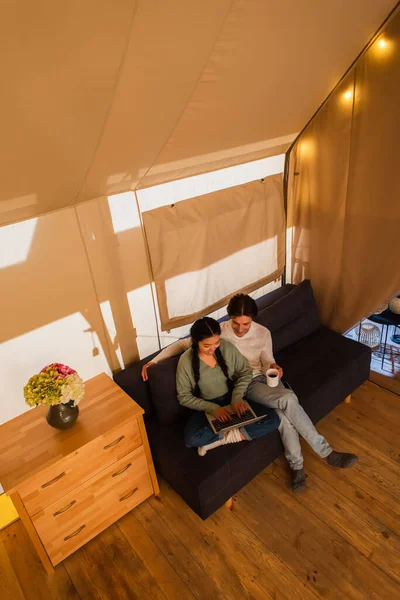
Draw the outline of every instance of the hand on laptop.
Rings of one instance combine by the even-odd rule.
[[[214,414],[214,415],[219,421],[224,422],[228,422],[231,420],[230,413],[227,409],[226,407],[220,407]]]
[[[233,413],[234,413],[240,417],[244,415],[247,409],[245,402],[240,402],[231,404],[231,406]]]

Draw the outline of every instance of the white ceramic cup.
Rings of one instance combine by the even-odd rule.
[[[279,372],[278,370],[274,368],[269,368],[266,373],[266,377],[267,385],[270,387],[274,387],[278,386],[279,382]]]

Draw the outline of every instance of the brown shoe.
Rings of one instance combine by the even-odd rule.
[[[333,450],[324,460],[332,467],[345,469],[346,468],[350,468],[358,462],[358,458],[355,454],[339,452]]]
[[[292,470],[292,489],[294,492],[298,492],[303,491],[306,487],[306,481],[307,475],[305,474],[303,469],[299,469],[297,470]]]

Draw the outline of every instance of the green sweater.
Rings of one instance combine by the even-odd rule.
[[[219,409],[219,405],[212,402],[213,399],[222,396],[228,392],[227,380],[218,363],[213,369],[200,360],[200,373],[199,386],[203,397],[199,398],[193,395],[195,383],[192,367],[192,349],[190,348],[182,354],[179,361],[176,375],[177,393],[180,404],[191,409],[212,413]],[[220,349],[227,365],[229,375],[235,384],[232,394],[232,403],[241,402],[249,384],[252,379],[252,370],[243,355],[228,341],[221,340]]]

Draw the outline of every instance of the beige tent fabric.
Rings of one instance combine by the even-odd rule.
[[[1,4],[0,32],[2,87],[0,102],[1,136],[0,185],[0,224],[31,217],[73,204],[93,156],[114,90],[120,65],[128,38],[134,5],[133,0],[102,0],[70,1],[62,3],[51,0],[36,0],[32,2],[17,0]]]
[[[345,99],[344,94],[353,92],[354,74],[345,79],[298,140],[291,154],[290,161],[292,168],[289,184],[288,219],[288,232],[292,239],[292,279],[295,284],[306,278],[311,279],[323,322],[331,324],[336,305],[336,300],[341,272],[341,258],[345,222],[347,191],[347,182],[353,102],[351,97]]]
[[[138,2],[127,51],[119,83],[95,157],[79,197],[79,201],[136,188],[137,184],[151,166],[173,130],[195,87],[230,8],[231,0],[206,0],[202,2],[175,0],[164,1],[148,0],[144,2]]]
[[[274,175],[262,181],[257,181],[216,192],[143,213],[143,218],[157,293],[162,329],[166,330],[186,324],[224,305],[232,294],[239,291],[249,292],[279,277],[283,273],[284,262],[285,224],[282,189],[282,175]]]
[[[400,289],[400,177],[398,165],[398,145],[400,137],[400,121],[396,117],[400,103],[399,73],[400,69],[400,12],[384,30],[381,38],[367,51],[347,80],[329,100],[297,142],[289,160],[296,162],[290,184],[290,220],[293,227],[293,278],[296,283],[305,277],[310,277],[315,291],[324,322],[342,333],[368,315]],[[346,108],[344,93],[351,91],[351,77],[355,79],[354,107],[353,114]],[[310,143],[310,154],[301,156],[302,145],[306,148]]]
[[[58,2],[50,0],[15,0],[3,3],[0,24],[2,88],[0,99],[2,150],[0,165],[0,225],[32,217],[81,202],[277,154],[287,149],[292,134],[299,131],[394,5],[396,0],[354,0],[347,2],[308,0],[304,2],[253,0],[97,0]]]
[[[177,161],[197,159],[197,173],[220,168],[211,163],[206,167],[198,158],[216,151],[232,149],[236,154],[242,153],[242,162],[254,159],[247,155],[247,146],[263,140],[269,140],[298,131],[299,121],[303,127],[330,90],[332,81],[337,81],[362,48],[358,47],[327,87],[321,85],[324,79],[314,80],[317,70],[325,74],[331,67],[333,57],[346,38],[350,20],[357,15],[351,29],[351,36],[355,36],[361,19],[366,25],[365,2],[334,3],[309,0],[305,3],[286,0],[275,2],[260,0],[234,0],[197,85],[167,143],[155,160],[154,165],[140,183],[142,187],[162,182],[165,176],[166,166]],[[312,108],[307,107],[309,95],[314,94],[315,103]],[[188,174],[182,168],[180,177],[196,173],[192,170]],[[281,153],[281,149],[277,148],[268,155]],[[316,25],[319,18],[323,18],[323,24]],[[337,34],[331,38],[332,33],[337,27]],[[227,158],[225,166],[232,164]],[[159,179],[155,175],[160,168]]]

